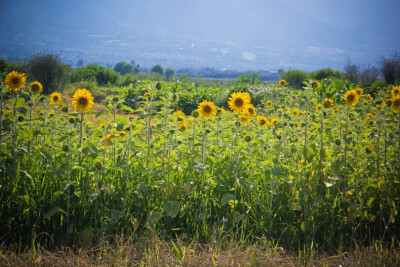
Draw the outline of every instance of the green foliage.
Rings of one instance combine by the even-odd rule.
[[[399,52],[395,52],[390,58],[383,58],[381,62],[381,70],[384,76],[385,80],[387,84],[399,84],[400,80],[400,56]]]
[[[62,91],[66,85],[69,81],[71,69],[67,64],[61,63],[58,57],[52,54],[45,55],[37,55],[31,58],[25,67],[29,76],[31,80],[36,80],[40,82],[43,86],[43,93],[48,94],[54,91]]]
[[[303,83],[307,78],[307,73],[301,70],[288,70],[283,73],[281,79],[284,79],[290,87],[297,89],[301,89],[303,87]]]
[[[258,74],[253,72],[251,75],[243,75],[237,78],[235,82],[235,90],[240,91],[247,91],[248,88],[254,86],[256,86],[260,84],[260,81],[258,77]]]
[[[71,80],[72,82],[85,81],[89,80],[90,81],[96,81],[98,85],[102,86],[110,84],[117,84],[119,77],[118,73],[111,69],[101,66],[97,64],[89,64],[85,67],[76,69],[72,75]]]
[[[129,73],[137,73],[138,71],[134,65],[128,62],[123,61],[119,61],[114,67],[114,71],[117,72],[118,72],[122,75],[125,75]]]
[[[154,65],[152,66],[150,71],[153,73],[157,73],[161,75],[161,76],[164,75],[164,71],[163,67],[159,64]]]
[[[173,68],[169,67],[168,66],[165,70],[165,77],[168,79],[170,79],[174,77],[175,75],[175,70]]]
[[[322,80],[326,78],[334,77],[336,78],[340,78],[342,74],[341,73],[340,71],[331,69],[332,68],[322,68],[324,69],[320,69],[313,72],[311,72],[307,75],[312,79],[317,80]]]

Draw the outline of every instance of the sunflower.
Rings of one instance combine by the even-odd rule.
[[[35,81],[30,84],[30,86],[29,91],[34,94],[38,94],[42,92],[43,88],[42,84],[40,82],[36,81]]]
[[[279,119],[275,117],[276,118],[272,118],[271,121],[271,126],[273,126],[274,127],[279,120]]]
[[[356,95],[361,96],[364,92],[362,88],[358,87],[355,89],[353,90],[358,94]]]
[[[246,107],[246,112],[245,112],[249,117],[250,118],[254,117],[256,115],[256,111],[253,105],[252,104],[248,104]]]
[[[366,97],[369,102],[371,102],[373,99],[371,95],[369,94],[367,94]]]
[[[297,95],[292,95],[292,99],[294,100],[297,99]]]
[[[296,116],[300,115],[300,111],[297,109],[293,109],[292,112],[293,115],[298,115]]]
[[[202,117],[203,116],[205,118],[211,118],[215,116],[217,111],[217,108],[212,101],[203,100],[198,106],[198,111]]]
[[[259,128],[260,126],[260,128],[268,126],[269,124],[268,118],[264,116],[261,116],[257,117],[257,124]]]
[[[322,106],[318,104],[316,106],[316,110],[319,111],[323,110],[322,109]]]
[[[312,88],[315,89],[319,88],[320,86],[319,82],[315,81],[312,83]]]
[[[181,123],[183,124],[180,124],[178,128],[181,132],[185,132],[187,129],[187,125],[185,123]]]
[[[336,108],[332,110],[332,113],[335,114],[339,113],[339,108]]]
[[[368,119],[372,117],[373,115],[373,113],[368,113],[366,117]]]
[[[273,104],[272,101],[267,101],[266,104],[267,107],[272,105]]]
[[[100,128],[105,128],[105,125],[102,123],[100,123],[99,127],[100,125]]]
[[[78,88],[75,92],[73,96],[72,104],[74,107],[76,109],[83,112],[92,107],[94,103],[93,101],[94,99],[92,95],[87,89],[83,88]]]
[[[222,106],[220,109],[219,107],[219,110],[221,114],[225,114],[226,111],[225,110]]]
[[[348,91],[345,95],[345,101],[348,105],[352,105],[354,106],[358,101],[359,96],[358,95],[356,91],[355,90],[352,90]]]
[[[186,116],[185,114],[182,110],[179,110],[175,111],[176,116],[183,118],[187,117]]]
[[[394,86],[391,91],[392,97],[394,97],[400,95],[400,86]]]
[[[101,140],[103,142],[107,144],[108,147],[109,143],[113,143],[114,142],[114,138],[111,138],[111,134],[109,133],[107,134],[105,135],[107,136],[103,136]]]
[[[326,108],[330,108],[333,104],[333,100],[329,98],[328,100],[326,97],[323,103],[323,107]]]
[[[367,146],[365,150],[367,151],[365,152],[369,154],[373,152],[373,148],[371,146]]]
[[[26,79],[25,73],[21,73],[14,71],[13,71],[6,75],[5,81],[4,81],[7,86],[7,88],[11,91],[17,92],[18,91],[22,88],[25,87]]]
[[[57,103],[61,101],[61,97],[60,93],[56,92],[53,92],[50,96],[50,101],[53,103]]]
[[[364,105],[368,105],[368,101],[365,101],[365,100],[361,103]]]
[[[239,117],[239,121],[243,124],[245,124],[249,123],[250,119],[247,115],[240,115]]]
[[[282,80],[279,80],[279,85],[283,86],[286,85],[286,81],[284,79],[280,79]]]
[[[246,92],[234,92],[235,93],[232,93],[230,99],[229,97],[228,105],[230,108],[232,110],[237,113],[242,113],[244,112],[247,105],[248,104],[250,104],[250,95]]]
[[[115,134],[118,136],[122,138],[125,137],[126,133],[123,131],[119,131]]]
[[[399,95],[395,97],[393,97],[391,106],[389,107],[396,111],[399,111],[400,113],[400,95]]]

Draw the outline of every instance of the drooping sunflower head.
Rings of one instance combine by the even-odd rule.
[[[256,115],[256,111],[254,106],[252,104],[248,104],[246,107],[246,111],[245,113],[251,118],[255,116]]]
[[[182,131],[180,132],[185,132],[187,129],[187,125],[184,123],[183,123],[179,125],[178,130]]]
[[[203,100],[198,106],[198,109],[197,109],[201,116],[202,116],[207,119],[215,116],[217,112],[217,108],[212,101]]]
[[[60,93],[56,92],[53,92],[50,96],[50,101],[53,103],[59,103],[61,101],[61,97]]]
[[[29,91],[34,94],[38,94],[42,92],[43,91],[43,87],[41,83],[37,81],[35,81],[30,84]]]
[[[247,114],[243,114],[239,116],[239,120],[242,124],[246,124],[249,123],[250,119],[248,115]]]
[[[297,116],[300,115],[300,111],[297,109],[293,109],[292,112],[292,114]]]
[[[72,104],[76,110],[82,111],[83,112],[92,107],[94,103],[93,101],[94,99],[92,95],[87,89],[83,88],[78,88],[75,92],[73,96]]]
[[[319,111],[323,110],[322,109],[322,106],[318,104],[316,106],[316,110]]]
[[[5,81],[4,81],[8,89],[11,91],[17,92],[18,91],[22,88],[25,87],[26,82],[26,78],[25,73],[21,73],[14,71],[12,71],[6,75]]]
[[[333,100],[329,98],[328,100],[326,97],[323,103],[324,108],[326,108],[326,109],[331,107],[333,104]]]
[[[389,107],[396,111],[400,112],[400,95],[397,95],[399,96],[393,97],[391,106]]]
[[[279,80],[279,85],[283,86],[286,85],[286,81],[284,79],[280,79],[282,80]]]
[[[345,95],[345,101],[348,105],[352,105],[354,106],[358,101],[359,96],[358,95],[355,90],[352,90],[348,91]]]
[[[358,87],[355,89],[354,90],[358,96],[361,96],[364,92],[362,88]]]
[[[312,83],[312,88],[315,89],[319,88],[320,86],[319,82],[315,81]]]
[[[276,118],[272,118],[271,120],[271,124],[270,122],[271,126],[273,126],[274,127],[279,120],[279,119],[275,117]]]
[[[259,128],[261,128],[265,127],[269,125],[269,121],[267,117],[263,116],[259,116],[258,118],[257,116],[257,124]]]
[[[181,110],[177,110],[176,112],[175,110],[175,114],[178,118],[182,118],[182,119],[186,118],[186,117],[185,113]]]
[[[367,154],[371,154],[373,152],[373,148],[371,146],[367,146],[366,149],[365,148]]]
[[[247,105],[250,104],[250,95],[246,92],[235,92],[233,93],[232,93],[230,99],[229,97],[228,105],[232,111],[233,111],[236,113],[242,113],[244,112]]]
[[[391,91],[392,97],[399,96],[400,94],[400,86],[394,86]]]

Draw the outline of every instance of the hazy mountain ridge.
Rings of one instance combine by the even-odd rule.
[[[121,60],[134,60],[143,66],[150,66],[157,63],[176,68],[185,67],[198,68],[207,67],[233,69],[255,69],[302,68],[308,70],[324,67],[329,67],[341,69],[348,58],[362,65],[375,64],[379,58],[396,49],[396,43],[400,42],[399,33],[389,34],[391,30],[384,22],[363,19],[351,26],[346,28],[343,23],[331,23],[324,12],[310,16],[309,11],[293,7],[286,1],[251,1],[251,5],[244,1],[216,1],[192,2],[180,0],[174,1],[151,1],[145,2],[119,1],[119,5],[110,2],[84,1],[80,2],[76,1],[55,3],[45,0],[30,2],[6,0],[0,3],[0,57],[13,56],[27,56],[41,52],[57,53],[66,62],[74,66],[80,58],[87,62],[97,62],[104,65],[112,65]],[[22,10],[14,15],[6,10]]]

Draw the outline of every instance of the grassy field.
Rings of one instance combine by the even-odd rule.
[[[194,86],[190,92],[181,90],[180,81],[166,82],[140,81],[134,89],[127,87],[113,93],[100,103],[93,102],[92,92],[79,89],[49,96],[42,95],[24,81],[21,75],[14,74],[3,87],[1,97],[0,207],[2,261],[48,264],[87,261],[87,265],[102,265],[121,260],[121,264],[164,265],[323,265],[383,263],[389,266],[399,262],[399,247],[400,131],[400,88],[393,86],[369,93],[360,88],[336,84],[330,80],[306,81],[303,89],[293,90],[282,83],[257,85],[244,92],[225,93],[227,100],[219,94],[204,100],[199,97],[207,94],[207,87],[200,95]],[[193,99],[192,108],[179,106],[181,98]],[[135,104],[129,104],[127,97],[135,95]]]

